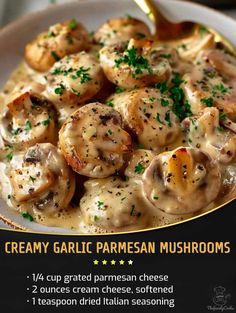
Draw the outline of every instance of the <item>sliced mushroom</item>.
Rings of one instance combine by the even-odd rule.
[[[40,33],[33,41],[26,45],[25,52],[25,58],[27,62],[31,67],[37,71],[41,72],[45,72],[49,70],[53,65],[57,61],[61,59],[67,55],[79,52],[85,50],[88,46],[89,39],[88,37],[88,33],[84,26],[73,19],[74,20],[67,21],[63,23],[59,23],[51,26],[47,32]]]
[[[11,163],[9,175],[13,191],[13,194],[11,200],[19,211],[34,212],[32,213],[41,212],[45,215],[51,215],[57,212],[61,209],[66,208],[71,200],[75,189],[75,180],[74,175],[69,168],[61,155],[58,151],[56,147],[49,143],[38,144],[28,149],[25,153],[18,156],[17,161]]]
[[[0,142],[2,143],[0,149],[6,150],[8,154],[8,146],[15,150],[22,150],[31,146],[37,143],[48,142],[54,143],[56,140],[56,116],[55,111],[51,103],[44,98],[32,92],[25,92],[16,98],[10,103],[6,107],[0,121]]]
[[[173,151],[164,153],[163,153],[154,158],[150,165],[143,174],[143,179],[144,191],[147,198],[153,205],[156,209],[161,210],[169,214],[187,214],[196,212],[206,207],[217,198],[221,185],[221,178],[220,169],[218,163],[212,159],[209,155],[197,149],[180,147]]]
[[[106,46],[115,44],[120,43],[128,42],[131,38],[137,39],[146,38],[150,38],[151,34],[149,29],[147,25],[143,22],[137,19],[130,17],[125,18],[115,18],[109,20],[105,23],[95,32],[94,36],[95,42]]]
[[[207,107],[215,106],[226,112],[231,119],[235,121],[236,115],[236,59],[225,52],[221,50],[213,49],[215,50],[206,50],[201,52],[197,58],[196,65],[191,73],[187,74],[183,77],[184,81],[183,88],[186,98],[190,102],[192,113],[197,114]]]
[[[129,178],[140,178],[143,176],[142,175],[146,169],[148,167],[155,156],[155,155],[151,150],[139,149],[133,152],[131,157],[125,170],[125,176]]]
[[[172,49],[166,50],[168,49],[157,48],[151,40],[139,40],[131,39],[128,44],[128,46],[118,44],[102,48],[100,52],[100,62],[105,74],[110,81],[120,87],[127,88],[143,87],[168,80],[172,72],[171,64],[176,63],[176,52]]]
[[[86,105],[79,109],[71,115],[62,127],[59,134],[59,139],[62,152],[68,163],[77,173],[90,177],[97,178],[103,178],[113,174],[122,167],[124,161],[123,156],[131,150],[131,138],[129,134],[122,129],[122,122],[120,114],[114,110],[112,108],[99,103],[92,103]]]
[[[85,52],[82,52],[74,55],[67,56],[55,64],[46,76],[47,84],[46,95],[55,105],[60,112],[67,110],[71,113],[77,109],[79,105],[90,99],[98,93],[102,87],[104,82],[104,76],[101,68],[97,60],[91,55]],[[68,113],[64,115],[69,115]]]
[[[221,126],[220,125],[220,113],[217,108],[211,107],[203,110],[202,114],[198,117],[196,116],[185,119],[182,123],[187,132],[187,136],[189,145],[195,148],[198,148],[207,153],[211,155],[211,157],[223,163],[228,163],[234,161],[236,156],[236,135],[230,131]]]
[[[146,205],[145,200],[142,195],[141,186],[133,181],[126,182],[117,177],[110,177],[103,179],[89,179],[85,184],[86,191],[80,202],[82,217],[85,220],[86,224],[91,224],[103,229],[114,230],[120,229],[125,227],[125,229],[129,228],[136,229],[144,228],[148,223],[148,218],[150,218]]]
[[[116,110],[122,115],[126,126],[136,137],[139,144],[142,144],[144,148],[157,151],[163,151],[165,146],[174,142],[180,133],[180,123],[178,118],[171,110],[173,102],[168,96],[169,95],[161,94],[157,89],[151,88],[143,88],[135,90],[124,92],[120,94],[113,95],[109,98],[108,103],[111,102]]]

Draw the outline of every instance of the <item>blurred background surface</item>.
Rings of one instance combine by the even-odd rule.
[[[50,5],[53,5],[61,3],[70,2],[70,0],[0,0],[0,25],[2,26],[19,17],[32,12],[38,10],[45,8]],[[189,0],[189,1],[202,3],[219,9],[223,11],[227,14],[230,15],[236,19],[236,0],[199,0],[195,1],[193,0]],[[79,1],[87,1],[85,0],[76,0]],[[109,0],[112,1],[118,1],[116,0]]]

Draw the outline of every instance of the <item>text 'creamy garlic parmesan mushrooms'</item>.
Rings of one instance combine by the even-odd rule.
[[[202,214],[236,197],[236,59],[225,48],[218,45],[212,33],[203,27],[198,28],[191,37],[181,40],[156,41],[145,22],[129,16],[110,19],[90,34],[76,18],[51,26],[26,45],[24,61],[11,76],[0,94],[0,194],[10,208],[22,214],[23,218],[49,226],[68,228],[79,233],[103,233],[135,230],[172,224]]]

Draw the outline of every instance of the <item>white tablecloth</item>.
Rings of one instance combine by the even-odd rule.
[[[63,3],[71,1],[69,0],[16,0],[0,0],[0,25],[3,26],[19,17],[32,12],[38,10],[45,8],[50,5],[54,5],[53,2],[59,3]],[[224,12],[229,15],[235,18],[236,20],[236,10],[225,10]],[[4,223],[0,221],[0,228],[2,227],[6,227]],[[76,0],[79,1],[87,1],[85,0]]]

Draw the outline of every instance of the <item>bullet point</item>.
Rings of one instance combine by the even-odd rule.
[[[29,290],[29,288],[26,289]]]
[[[27,276],[27,279],[29,279],[29,276]]]
[[[29,303],[29,300],[26,301]]]

